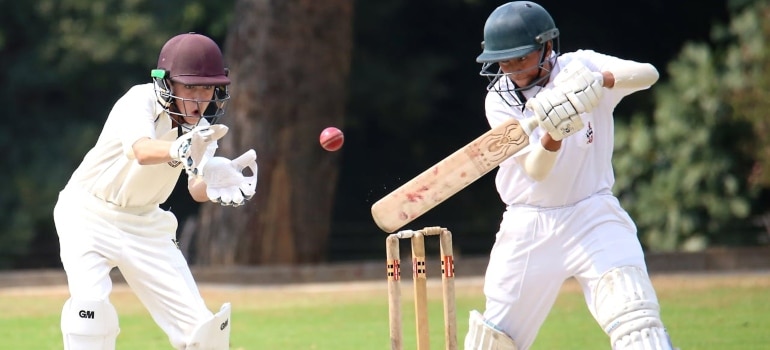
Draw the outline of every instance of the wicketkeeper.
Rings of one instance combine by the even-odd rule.
[[[483,313],[472,311],[465,343],[466,350],[525,350],[530,348],[554,303],[565,280],[574,277],[581,285],[589,311],[607,335],[612,349],[672,349],[669,337],[661,319],[659,303],[647,271],[635,224],[612,193],[614,178],[612,160],[614,130],[613,110],[626,95],[651,87],[658,79],[658,72],[652,65],[619,58],[589,50],[559,54],[559,31],[549,13],[538,4],[527,1],[515,1],[500,6],[491,13],[485,24],[483,50],[476,60],[482,64],[481,74],[490,78],[485,105],[488,122],[493,127],[510,118],[523,119],[536,116],[540,127],[531,131],[529,146],[500,165],[496,175],[497,190],[506,207],[490,256],[484,284],[486,307]]]
[[[170,212],[158,207],[168,199],[182,171],[187,172],[189,193],[197,202],[212,201],[226,205],[239,206],[254,195],[257,182],[256,152],[250,150],[233,160],[214,156],[218,140],[226,134],[227,127],[215,123],[225,112],[230,81],[220,48],[213,40],[201,34],[187,33],[170,38],[161,49],[156,69],[151,71],[153,82],[132,87],[115,104],[95,145],[86,155],[60,194],[54,210],[54,218],[59,237],[61,260],[67,276],[70,295],[62,310],[61,327],[65,350],[114,350],[119,328],[118,315],[109,298],[112,288],[110,272],[115,266],[176,349],[229,349],[230,304],[226,303],[215,313],[209,310],[200,294],[186,261],[176,243],[177,218]],[[251,168],[250,176],[243,175],[244,168]]]

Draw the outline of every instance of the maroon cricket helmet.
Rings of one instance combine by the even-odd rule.
[[[192,32],[174,36],[165,43],[160,52],[157,67],[166,71],[165,77],[175,82],[187,85],[208,86],[230,85],[230,81],[227,70],[224,65],[223,56],[219,47],[213,40],[206,36]]]

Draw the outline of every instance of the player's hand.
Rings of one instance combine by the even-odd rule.
[[[550,89],[542,91],[535,96],[527,101],[526,107],[534,112],[540,126],[556,141],[558,141],[579,131],[584,125],[579,113],[574,107],[564,92],[558,89]]]
[[[257,183],[257,175],[258,169],[256,161],[256,152],[252,149],[232,160],[222,157],[212,157],[207,163],[203,172],[203,180],[206,184],[207,188],[206,192],[209,199],[213,202],[219,203],[224,206],[240,206],[253,197]],[[247,168],[251,169],[252,176],[244,176],[243,170]]]
[[[573,60],[562,69],[554,79],[554,86],[558,89],[563,92],[574,108],[579,113],[584,113],[592,111],[599,103],[599,101],[603,95],[603,75],[598,72],[592,72],[578,60]]]
[[[185,169],[189,176],[201,176],[201,169],[203,169],[208,159],[205,155],[209,144],[216,141],[224,136],[229,130],[226,126],[219,124],[214,125],[198,126],[173,141],[170,147],[169,153],[172,159],[180,161],[184,165]]]

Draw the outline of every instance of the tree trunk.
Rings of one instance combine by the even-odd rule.
[[[251,148],[257,150],[259,171],[256,195],[246,205],[236,208],[207,203],[202,206],[197,222],[185,228],[194,238],[187,252],[191,262],[197,265],[248,265],[309,263],[323,261],[326,256],[341,151],[329,154],[320,147],[318,137],[324,127],[343,125],[347,100],[352,40],[352,0],[238,0],[235,6],[233,25],[224,46],[225,59],[230,68],[232,100],[226,115],[221,121],[230,127],[230,132],[221,141],[217,155],[233,158]]]

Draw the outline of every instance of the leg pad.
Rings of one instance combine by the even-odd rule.
[[[191,340],[186,349],[205,350],[224,350],[229,349],[229,342],[231,326],[230,322],[231,312],[231,307],[230,303],[224,303],[221,308],[212,318],[197,326],[193,333]]]
[[[660,317],[659,304],[653,287],[650,278],[644,270],[635,266],[624,266],[607,271],[601,278],[596,287],[595,296],[595,309],[597,321],[608,335],[615,350],[630,349],[672,349],[671,345]]]
[[[118,317],[114,306],[107,301],[95,300],[80,300],[71,298],[66,301],[62,310],[61,325],[65,350],[114,350],[117,336],[119,332]]]
[[[482,315],[478,311],[474,310],[470,312],[469,327],[469,331],[465,339],[465,350],[518,350],[513,339],[493,325],[486,321]]]

